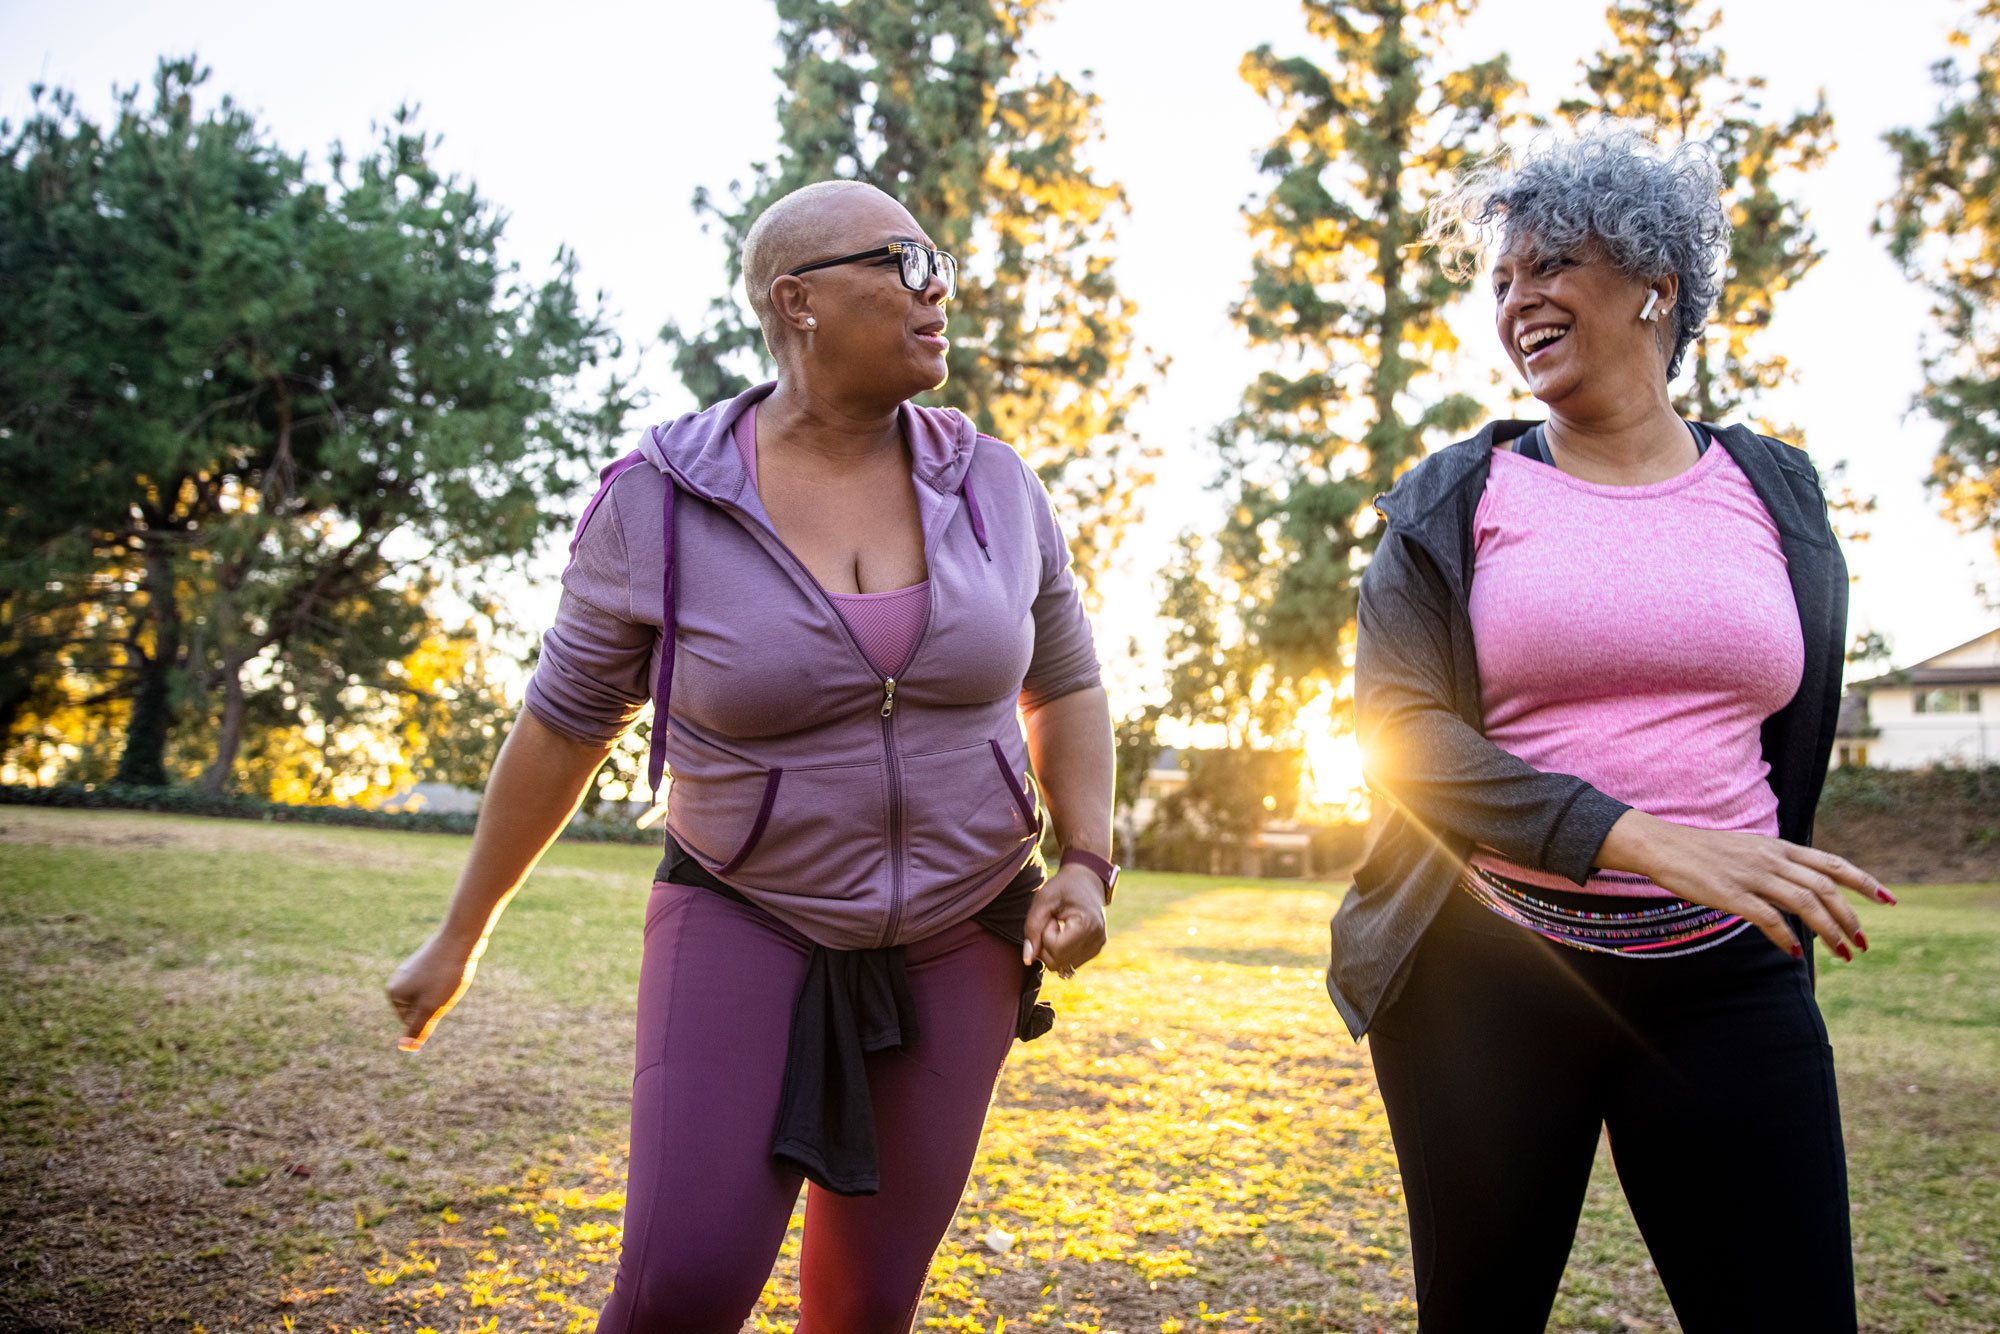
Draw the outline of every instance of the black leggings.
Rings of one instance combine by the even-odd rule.
[[[1831,1054],[1805,967],[1752,928],[1705,952],[1648,960],[1588,953],[1545,940],[1456,891],[1419,944],[1408,984],[1371,1029],[1370,1048],[1397,1151],[1410,1220],[1420,1327],[1426,1333],[1542,1331],[1571,1248],[1601,1127],[1607,1127],[1620,1180],[1680,1323],[1689,1334],[1750,1330],[1853,1331],[1856,1326],[1844,1157]]]

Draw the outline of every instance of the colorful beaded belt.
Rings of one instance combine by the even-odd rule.
[[[1750,925],[1738,915],[1677,898],[1636,898],[1625,900],[1634,906],[1626,911],[1591,911],[1548,901],[1542,888],[1467,864],[1459,885],[1490,910],[1557,943],[1586,951],[1654,958],[1674,957],[1699,952],[1729,940]],[[1619,902],[1606,896],[1594,896],[1598,903]]]

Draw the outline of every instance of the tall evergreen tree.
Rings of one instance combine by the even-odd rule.
[[[2000,553],[2000,124],[2000,0],[1980,0],[1953,39],[1968,55],[1939,61],[1932,71],[1943,98],[1936,116],[1924,130],[1900,129],[1886,136],[1900,164],[1898,185],[1877,225],[1906,274],[1927,286],[1941,339],[1926,346],[1925,388],[1915,405],[1941,425],[1942,436],[1930,478],[1947,514],[1968,530],[1987,529]]]
[[[1097,571],[1133,514],[1145,477],[1141,456],[1127,433],[1127,415],[1142,393],[1131,329],[1132,307],[1119,291],[1111,261],[1115,225],[1125,214],[1123,191],[1090,171],[1085,151],[1098,134],[1096,97],[1062,77],[1033,68],[1023,40],[1051,0],[777,0],[781,46],[778,156],[725,200],[697,191],[696,206],[714,220],[728,246],[728,285],[740,282],[739,248],[750,224],[768,203],[803,184],[836,177],[862,179],[896,197],[963,266],[950,318],[949,383],[934,397],[1018,448],[1059,497],[1083,579]],[[703,403],[740,391],[769,366],[756,325],[729,292],[713,300],[703,329],[664,331],[685,385]]]
[[[35,112],[0,147],[0,396],[8,425],[0,441],[8,550],[65,549],[72,568],[44,572],[49,585],[81,598],[94,582],[90,560],[124,568],[138,608],[124,620],[125,688],[132,699],[121,781],[164,783],[164,750],[176,711],[186,629],[181,596],[187,546],[202,516],[176,524],[167,511],[214,508],[222,480],[208,464],[237,445],[235,424],[222,409],[242,390],[229,351],[237,332],[268,323],[296,283],[286,260],[308,201],[299,164],[266,143],[249,116],[228,102],[198,117],[190,93],[198,77],[186,63],[161,65],[150,108],[130,89],[112,126],[102,130],[79,113],[71,94],[35,89]],[[56,661],[15,659],[21,674],[46,676]]]
[[[328,182],[314,181],[231,102],[200,110],[202,72],[190,61],[162,62],[149,101],[129,90],[112,125],[100,129],[59,93],[0,136],[0,457],[5,535],[59,550],[56,534],[83,535],[98,567],[69,573],[124,605],[100,624],[123,628],[124,690],[132,700],[119,778],[148,784],[168,780],[169,735],[215,711],[207,784],[226,781],[260,691],[283,712],[320,688],[301,673],[337,668],[332,694],[375,690],[430,632],[426,568],[467,574],[526,553],[560,520],[543,501],[570,488],[627,403],[615,377],[599,401],[580,404],[575,379],[616,345],[601,313],[581,301],[567,254],[545,282],[524,283],[498,252],[502,217],[471,188],[431,166],[431,141],[399,115],[370,154],[351,161],[336,152]]]
[[[1305,0],[1306,27],[1330,47],[1324,61],[1258,48],[1243,59],[1242,76],[1283,117],[1283,129],[1261,157],[1270,192],[1245,209],[1258,249],[1247,294],[1232,313],[1252,344],[1272,351],[1275,364],[1247,389],[1240,412],[1217,433],[1236,506],[1221,535],[1221,574],[1240,601],[1238,620],[1261,678],[1253,688],[1262,734],[1276,739],[1301,707],[1343,672],[1343,645],[1351,636],[1359,576],[1376,539],[1371,501],[1427,450],[1470,425],[1480,413],[1472,396],[1440,392],[1430,374],[1432,363],[1457,347],[1445,314],[1464,286],[1445,275],[1435,253],[1419,246],[1426,206],[1441,179],[1492,148],[1516,88],[1504,57],[1464,66],[1449,63],[1449,41],[1476,0]],[[1234,679],[1225,690],[1243,691],[1238,656],[1218,651],[1201,668]]]
[[[1800,176],[1823,165],[1835,144],[1833,119],[1822,92],[1811,107],[1777,119],[1766,119],[1759,100],[1765,81],[1731,77],[1717,34],[1722,15],[1717,0],[1632,0],[1609,7],[1610,43],[1583,67],[1591,98],[1565,101],[1559,110],[1573,121],[1602,114],[1652,121],[1667,137],[1708,144],[1722,174],[1734,229],[1723,290],[1708,329],[1688,352],[1693,378],[1677,396],[1677,411],[1699,419],[1718,422],[1757,405],[1758,396],[1790,378],[1787,363],[1764,339],[1779,297],[1817,265],[1823,253],[1795,190]],[[1766,423],[1797,443],[1795,428]]]

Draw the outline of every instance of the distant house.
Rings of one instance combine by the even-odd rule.
[[[1138,787],[1135,802],[1117,812],[1115,827],[1120,855],[1143,868],[1274,878],[1300,878],[1328,871],[1323,859],[1315,861],[1314,828],[1289,819],[1271,819],[1243,840],[1221,839],[1184,814],[1181,824],[1165,819],[1168,799],[1187,790],[1190,779],[1187,764],[1194,751],[1165,747],[1157,750]],[[1344,857],[1334,863],[1336,869],[1346,863]]]
[[[479,809],[483,796],[480,792],[456,785],[437,782],[420,782],[381,803],[380,810],[395,812],[473,813]]]
[[[457,785],[428,781],[418,783],[384,801],[378,809],[390,812],[477,813],[483,800],[483,792]],[[604,823],[637,822],[652,810],[654,804],[648,800],[602,801],[587,815],[580,808],[572,820],[593,820]]]
[[[1836,732],[1835,764],[1861,767],[1916,768],[1934,765],[1977,766],[2000,763],[2000,629],[1996,629],[1917,664],[1849,685]]]
[[[1188,775],[1179,750],[1173,747],[1162,747],[1155,751],[1148,769],[1140,784],[1135,802],[1125,814],[1133,831],[1145,829],[1154,822],[1161,800],[1186,788]]]

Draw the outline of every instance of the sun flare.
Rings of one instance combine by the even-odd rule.
[[[1363,774],[1362,751],[1353,734],[1333,735],[1321,734],[1307,739],[1304,746],[1309,793],[1314,805],[1356,813],[1357,818],[1365,818],[1367,810],[1367,794]]]
[[[1299,714],[1298,721],[1302,730],[1306,787],[1310,802],[1316,807],[1357,822],[1368,819],[1369,804],[1363,769],[1363,753],[1357,738],[1351,731],[1335,732],[1332,719],[1335,698],[1330,692],[1319,695]]]

